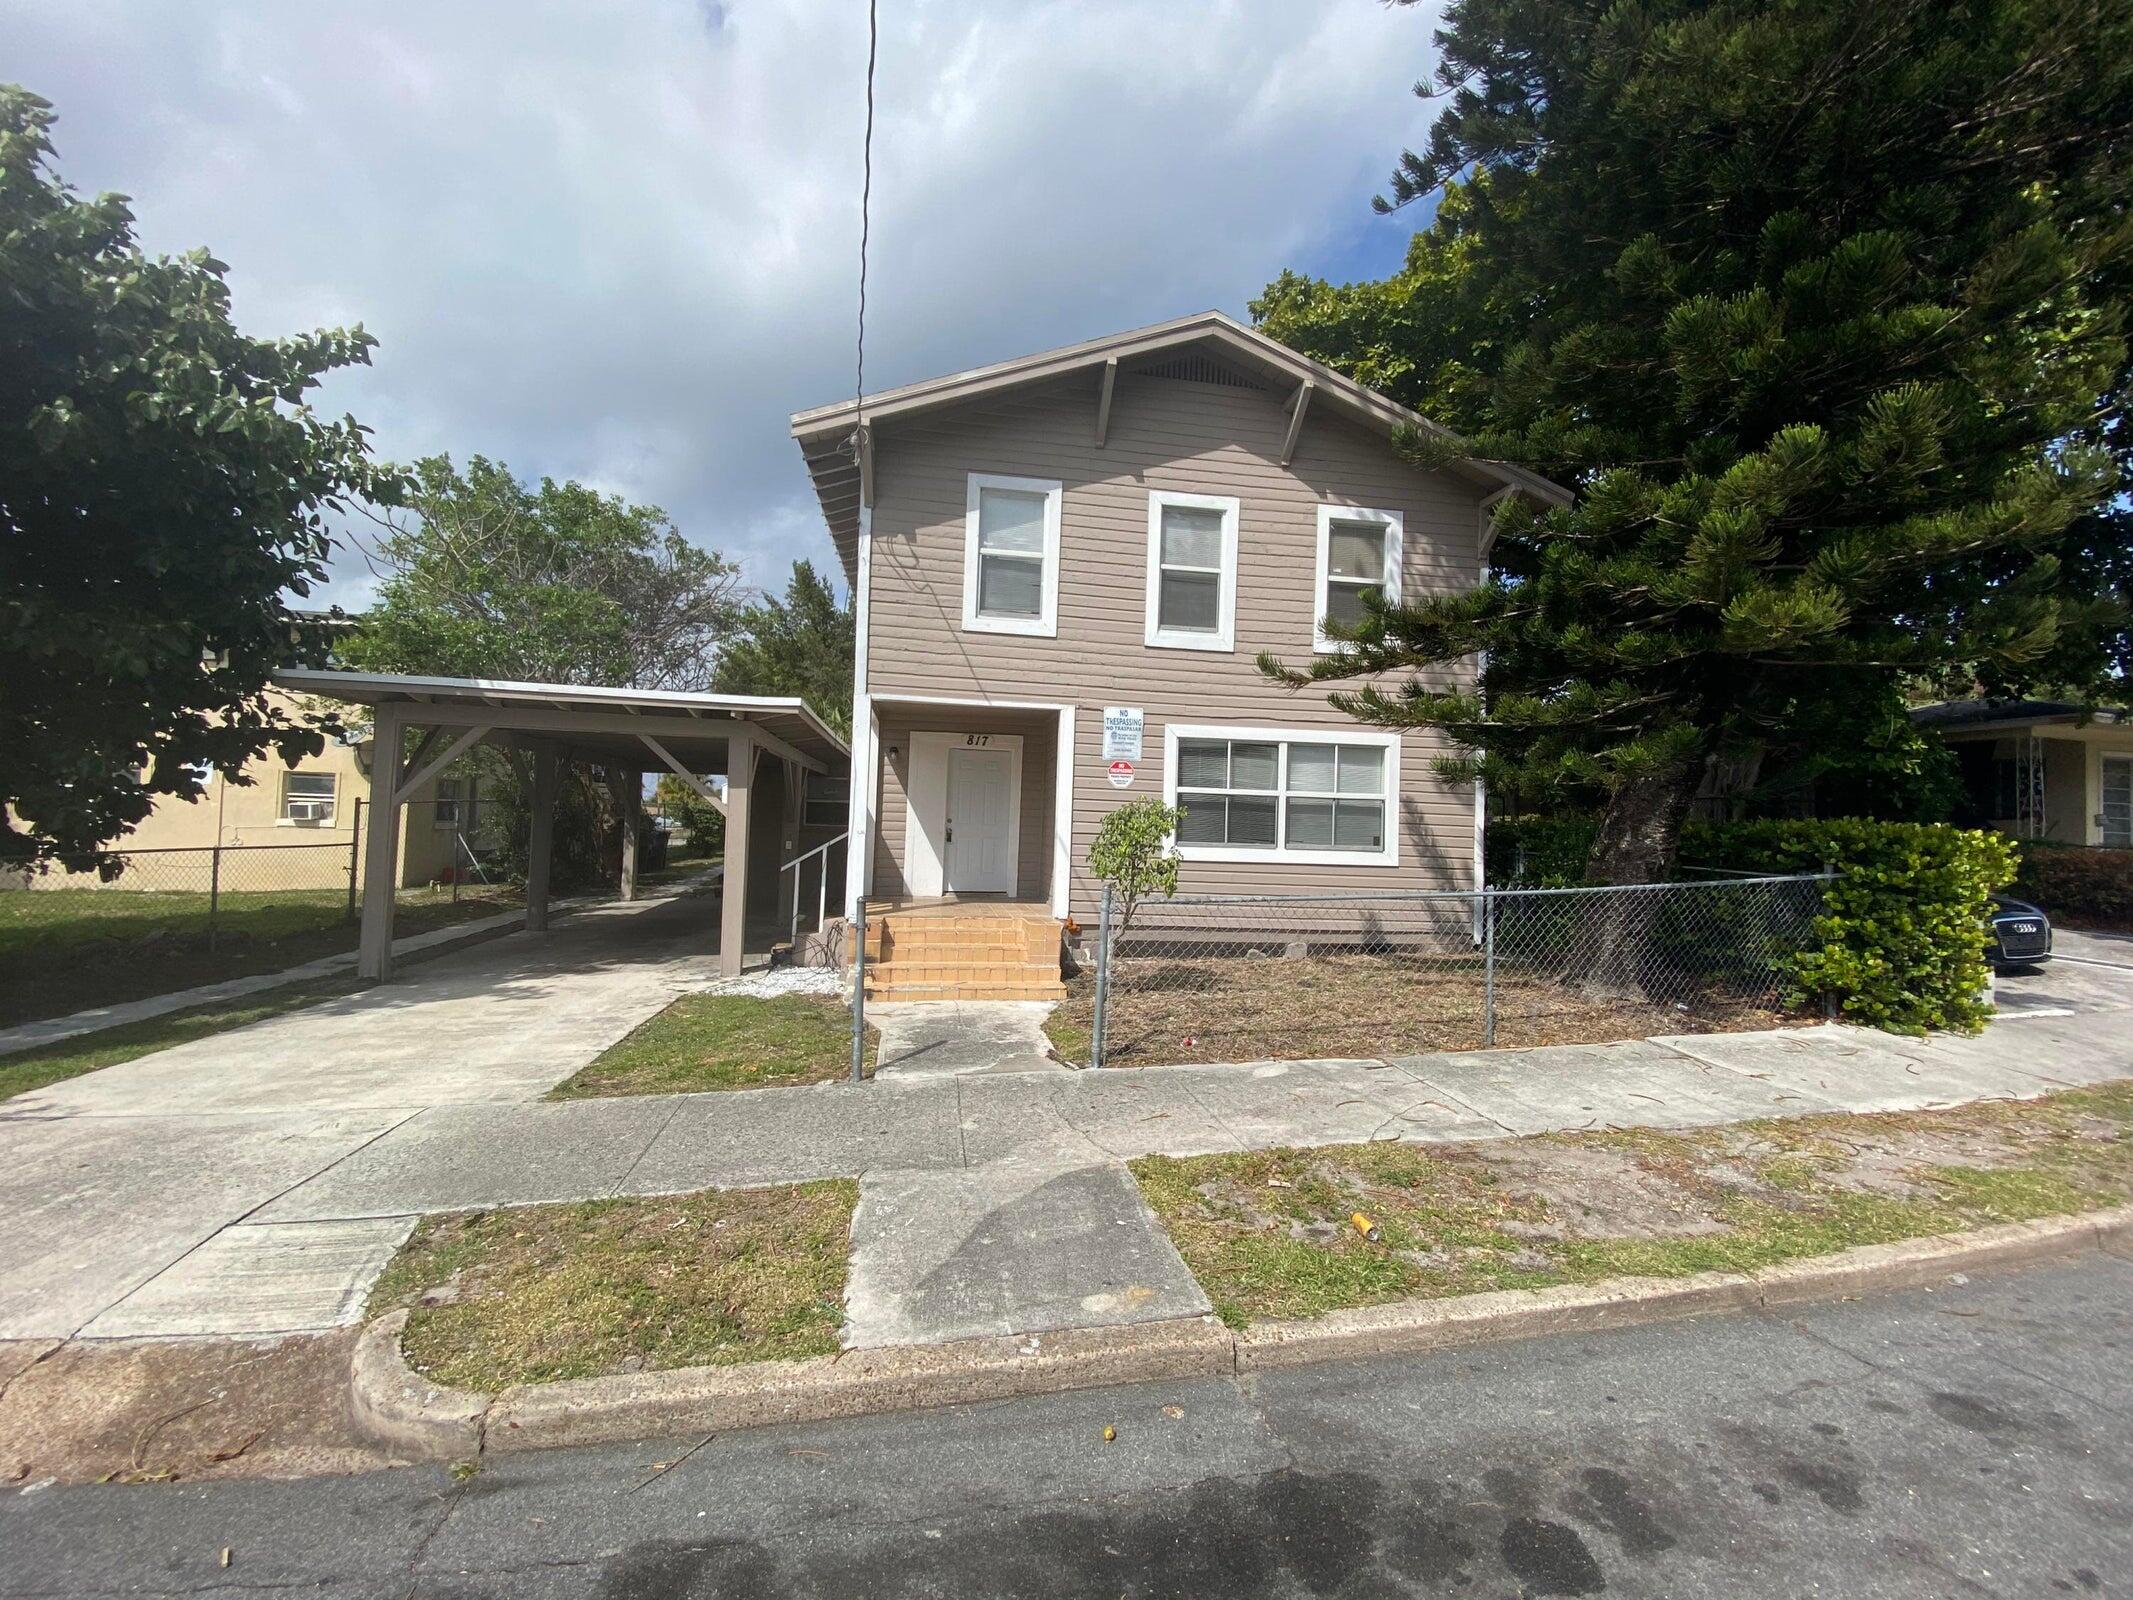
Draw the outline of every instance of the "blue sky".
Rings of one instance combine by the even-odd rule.
[[[372,368],[332,379],[318,404],[368,424],[384,456],[487,453],[529,476],[574,477],[668,510],[689,537],[737,557],[751,582],[777,586],[794,555],[829,555],[786,417],[849,392],[866,9],[862,0],[621,0],[577,6],[518,0],[260,6],[255,0],[0,0],[9,74],[56,104],[62,172],[80,187],[130,193],[148,249],[208,247],[229,264],[239,324],[258,335],[360,321],[381,340]],[[868,387],[886,386],[1214,306],[1234,312],[1286,265],[1345,280],[1396,266],[1417,216],[1375,217],[1368,201],[1432,113],[1408,91],[1431,67],[1432,8],[1363,0],[1085,1],[881,0]],[[343,557],[331,597],[360,605],[370,586],[363,562]]]

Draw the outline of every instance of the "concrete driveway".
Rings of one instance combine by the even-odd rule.
[[[433,1108],[535,1100],[676,996],[716,980],[717,897],[694,896],[590,908],[543,934],[517,934],[410,970],[403,980],[105,1069],[0,1103],[0,1340],[153,1332],[270,1333],[340,1321],[350,1283],[367,1279],[407,1234],[408,1218],[362,1219],[308,1234],[242,1225],[274,1200]],[[498,1161],[537,1170],[544,1157],[537,1141],[488,1151]]]

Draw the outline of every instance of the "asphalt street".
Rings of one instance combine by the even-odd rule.
[[[928,1413],[565,1453],[494,1457],[464,1482],[436,1467],[288,1482],[18,1489],[0,1495],[0,1595],[202,1595],[280,1589],[330,1596],[596,1596],[624,1600],[1055,1596],[1210,1597],[1453,1595],[2107,1595],[2133,1584],[2132,1259],[2094,1256],[1883,1298],[1388,1361],[1335,1364],[1257,1378],[1129,1387]]]

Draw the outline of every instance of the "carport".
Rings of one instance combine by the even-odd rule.
[[[783,870],[844,836],[842,794],[849,780],[849,752],[843,740],[798,699],[300,669],[276,672],[273,683],[286,692],[371,707],[374,718],[369,804],[366,809],[358,971],[369,980],[390,977],[396,860],[404,799],[479,743],[504,749],[531,796],[525,924],[533,931],[548,925],[554,813],[561,763],[581,759],[625,774],[633,813],[646,772],[674,772],[725,817],[725,838],[720,939],[720,970],[729,977],[741,973],[748,912],[781,914],[787,898],[800,899],[800,872]],[[636,832],[624,828],[623,897],[635,894]],[[828,792],[823,810],[835,822],[807,823],[809,784]],[[815,864],[826,875],[829,850]],[[707,780],[723,777],[723,793]]]

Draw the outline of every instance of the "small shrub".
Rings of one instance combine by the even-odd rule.
[[[1827,890],[1814,945],[1789,962],[1789,1002],[1803,1005],[1822,993],[1834,996],[1847,1019],[1895,1032],[1916,1033],[1932,1029],[1976,1030],[1990,1015],[1984,1001],[1986,924],[1991,895],[2014,879],[2016,845],[2001,834],[1937,824],[1896,823],[1854,819],[1693,824],[1684,832],[1683,857],[1744,870],[1791,874],[1833,867],[1842,875]]]
[[[2024,841],[2013,893],[2039,904],[2055,921],[2069,925],[2133,931],[2133,850],[2087,848]]]
[[[1088,869],[1112,887],[1119,912],[1114,936],[1124,934],[1140,901],[1149,893],[1159,893],[1166,898],[1176,893],[1178,862],[1169,845],[1183,817],[1180,809],[1150,798],[1118,806],[1104,818],[1090,847]]]

